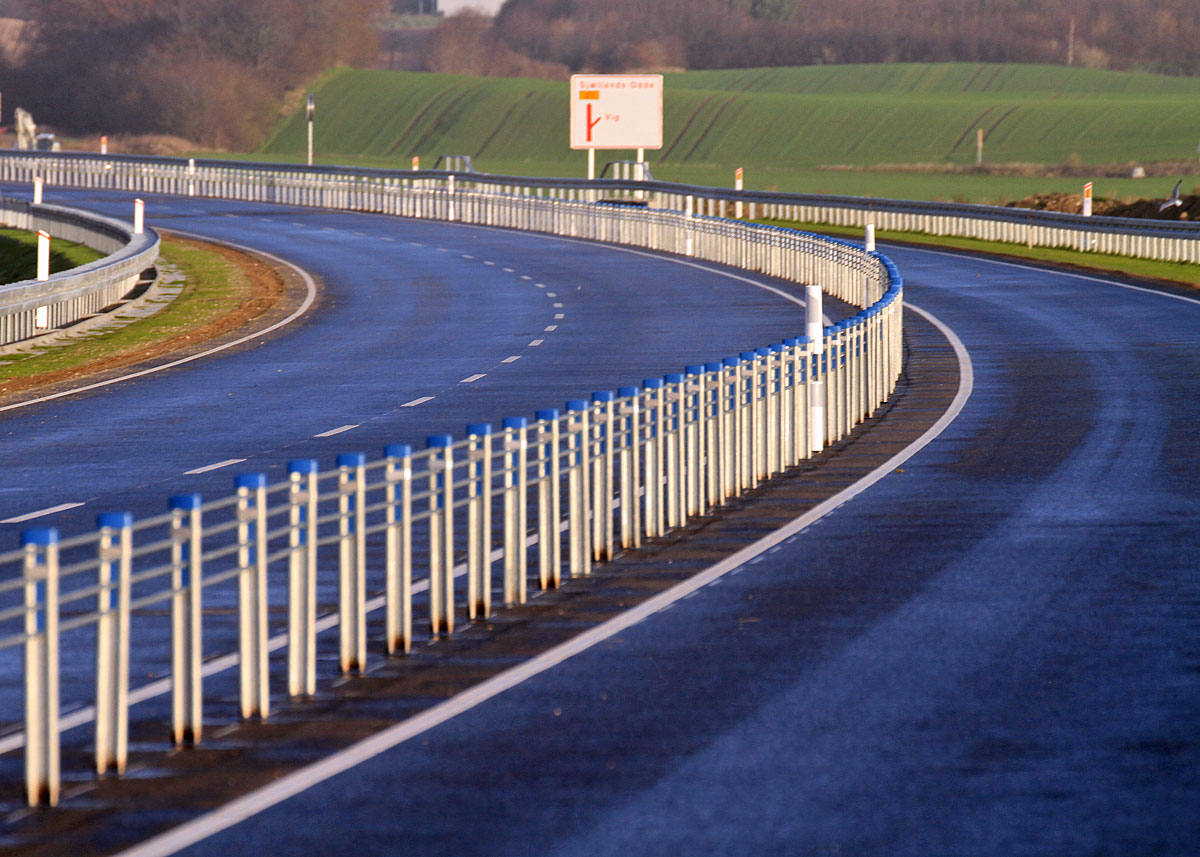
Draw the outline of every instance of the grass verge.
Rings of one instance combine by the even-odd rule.
[[[38,238],[36,233],[12,229],[0,229],[0,283],[14,283],[37,278],[37,248]],[[83,245],[56,239],[51,242],[50,272],[54,274],[101,259],[104,254]]]
[[[1051,248],[1029,248],[1022,245],[965,238],[929,235],[922,233],[876,230],[877,240],[908,244],[961,250],[1021,260],[1031,261],[1090,272],[1117,274],[1200,289],[1200,266],[1185,262],[1164,262],[1097,253],[1083,253],[1075,250]],[[862,240],[863,232],[860,228],[765,219],[758,222],[838,237]]]
[[[182,270],[187,280],[179,296],[159,313],[110,332],[69,345],[49,346],[41,353],[0,357],[0,399],[20,392],[95,375],[192,348],[234,330],[271,309],[286,294],[283,282],[275,270],[253,257],[227,248],[175,237],[164,239],[159,263]]]

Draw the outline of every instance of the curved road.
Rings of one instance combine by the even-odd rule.
[[[970,352],[974,394],[948,430],[904,465],[794,538],[659,613],[368,761],[179,852],[198,855],[249,853],[322,854],[352,846],[363,853],[439,855],[798,854],[961,855],[1182,855],[1200,852],[1200,451],[1200,303],[1075,275],[932,251],[886,248],[906,277],[906,297],[946,322]],[[446,227],[313,212],[306,215],[407,236],[440,233],[403,255],[410,272],[437,281],[455,319],[495,318],[492,335],[465,347],[476,362],[437,342],[440,310],[404,296],[431,328],[420,335],[437,354],[417,378],[357,376],[323,381],[322,396],[349,405],[352,388],[380,402],[437,393],[451,424],[486,388],[454,386],[474,371],[543,405],[543,383],[607,387],[655,357],[621,353],[648,340],[664,343],[663,355],[704,357],[741,347],[738,336],[779,338],[777,299],[741,289],[702,290],[695,276],[654,278],[671,303],[745,298],[746,313],[730,312],[699,342],[686,307],[649,318],[629,301],[653,299],[643,287],[604,297],[613,269],[584,280],[589,261],[610,252],[501,233],[463,230],[465,242],[436,257]],[[525,352],[502,380],[493,366],[544,320],[546,298],[517,284],[493,303],[495,281],[455,253],[485,256],[566,294],[563,331],[591,339],[592,366],[553,366],[553,351]],[[356,303],[333,279],[333,312],[363,319],[364,336],[348,344],[323,341],[316,325],[262,347],[264,352],[298,341],[314,363],[347,347],[369,360],[379,339],[411,335]],[[276,235],[246,215],[227,225],[232,234],[313,266],[335,242],[285,224],[306,218],[268,214],[284,223]],[[222,436],[220,450],[198,445],[174,455],[155,479],[243,449]],[[208,378],[239,361],[216,361],[186,372],[196,397],[171,402],[189,413],[215,391]],[[300,436],[336,426],[299,408],[278,427],[308,454],[319,445]],[[373,294],[394,287],[395,271],[363,254],[361,275]],[[423,432],[422,415],[379,417]],[[58,405],[36,417],[54,430]],[[555,368],[551,381],[539,381],[535,368]],[[236,433],[236,407],[223,416]],[[361,434],[375,446],[384,431]],[[259,395],[244,378],[243,398]],[[310,361],[297,356],[296,379]]]

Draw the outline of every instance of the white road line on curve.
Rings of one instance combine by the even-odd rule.
[[[313,435],[314,438],[326,438],[341,434],[350,431],[359,427],[359,424],[355,424],[351,425],[346,425],[321,433]]]
[[[60,512],[81,507],[86,503],[78,502],[72,503],[67,503],[18,516],[10,518],[0,521],[0,524],[18,524],[44,517]]]
[[[509,364],[514,362],[520,359],[520,355],[515,355],[508,357],[501,361],[502,363]]]
[[[537,347],[544,343],[544,339],[535,339],[529,343],[529,347]]]
[[[550,325],[544,328],[544,332],[552,332],[557,330],[558,325]]]
[[[227,460],[186,471],[184,475],[198,475],[225,468],[226,467],[245,462],[248,459],[242,458],[236,458]]]
[[[415,407],[425,403],[434,399],[434,396],[425,396],[410,401],[400,406],[406,408]]]
[[[463,379],[461,379],[459,383],[472,383],[485,377],[486,377],[486,373],[482,373],[480,374],[475,374]]]
[[[565,314],[561,313],[556,313],[554,317],[557,320],[561,320],[565,318]]]
[[[562,308],[563,304],[559,302],[556,302],[551,305],[555,308]]]

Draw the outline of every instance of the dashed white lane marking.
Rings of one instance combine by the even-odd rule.
[[[546,288],[545,284],[541,283],[537,283],[535,287],[542,289]]]
[[[565,314],[561,313],[558,313],[553,317],[557,320],[562,320],[565,318]]]
[[[544,328],[544,332],[552,332],[557,330],[558,325],[550,325]]]
[[[486,266],[495,266],[496,263],[495,263],[491,261],[486,261],[486,260],[482,263]]]
[[[563,304],[559,302],[557,302],[552,305],[555,308],[562,308]]]
[[[546,295],[549,298],[556,298],[557,294],[553,292],[547,292]]]
[[[185,472],[185,475],[199,475],[221,469],[226,467],[245,462],[245,458],[236,458],[227,460],[190,470]]]
[[[424,245],[418,242],[414,242],[410,241],[408,245],[415,247],[423,247]]]
[[[503,268],[504,272],[511,273],[515,273],[514,269],[508,267],[504,267],[506,268]]]
[[[509,364],[514,362],[520,359],[520,355],[515,355],[508,357],[501,361],[502,363]]]
[[[434,396],[425,396],[410,401],[400,406],[406,408],[415,407],[425,403],[434,399]]]
[[[383,235],[382,240],[388,242],[393,242],[397,239],[395,239],[389,236],[384,236]]]
[[[289,225],[300,228],[304,228],[305,224],[297,222],[291,222],[291,224]]]
[[[321,433],[314,435],[315,438],[325,438],[334,436],[354,429],[359,427],[358,423],[353,425],[346,425]]]
[[[81,502],[75,502],[73,503],[67,503],[18,516],[6,519],[0,522],[4,524],[18,524],[64,511],[84,506],[85,504]]]
[[[524,281],[531,281],[532,279],[533,278],[527,275],[523,275],[519,278]]]
[[[544,339],[535,339],[529,343],[529,347],[537,347],[544,343]]]
[[[463,254],[462,253],[461,258],[469,260],[473,260],[475,258],[471,255],[469,254]]]
[[[463,379],[461,379],[459,383],[473,383],[476,381],[481,379],[486,376],[486,373],[482,373],[478,374],[475,374]]]

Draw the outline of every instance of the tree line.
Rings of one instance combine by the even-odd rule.
[[[18,68],[2,68],[5,106],[28,108],[37,120],[79,133],[95,132],[156,133],[176,135],[220,148],[245,149],[256,147],[294,93],[321,72],[338,64],[371,65],[378,51],[373,25],[381,0],[27,0],[23,3],[5,0],[6,9],[33,22],[33,42]]]

